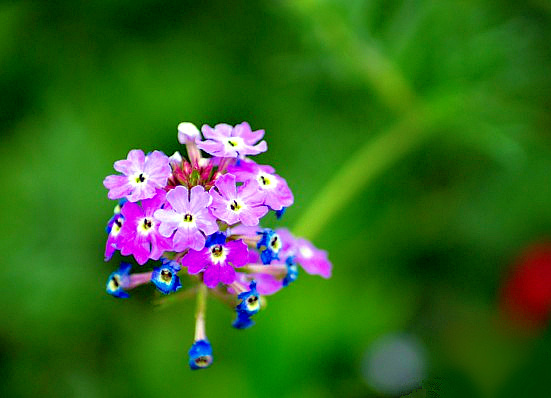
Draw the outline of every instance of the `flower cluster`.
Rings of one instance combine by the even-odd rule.
[[[267,151],[267,143],[263,140],[264,130],[253,131],[247,122],[235,126],[220,124],[213,127],[204,124],[200,132],[192,123],[181,123],[178,127],[178,141],[186,147],[187,158],[176,152],[170,157],[159,151],[145,153],[140,150],[131,150],[126,159],[114,162],[114,169],[121,174],[107,176],[104,181],[109,198],[118,201],[114,213],[107,226],[108,236],[105,251],[105,260],[109,261],[117,250],[124,256],[132,256],[141,267],[153,260],[152,270],[138,273],[131,273],[132,264],[125,262],[121,263],[120,268],[109,276],[107,283],[107,293],[119,298],[129,298],[128,290],[150,282],[164,295],[197,296],[195,339],[189,353],[190,369],[200,369],[212,365],[212,348],[204,331],[207,293],[230,305],[237,315],[233,325],[236,329],[244,329],[254,325],[252,317],[259,312],[265,302],[264,296],[273,294],[294,282],[299,274],[298,264],[307,273],[329,278],[332,267],[325,251],[318,249],[307,240],[295,237],[286,229],[273,230],[260,227],[260,221],[272,210],[279,219],[295,199],[285,180],[275,173],[274,167],[257,163],[248,157]],[[202,151],[212,156],[204,157]]]

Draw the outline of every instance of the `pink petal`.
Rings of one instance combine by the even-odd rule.
[[[234,282],[236,277],[235,271],[233,267],[229,265],[225,265],[220,267],[219,278],[221,283],[229,285],[230,284]]]
[[[210,288],[213,288],[217,286],[219,282],[220,278],[220,266],[215,264],[211,264],[205,271],[203,275],[203,280],[205,284],[206,285]]]
[[[186,187],[182,186],[178,186],[173,189],[167,194],[167,200],[175,211],[178,213],[184,214],[188,212],[189,208],[188,191]]]

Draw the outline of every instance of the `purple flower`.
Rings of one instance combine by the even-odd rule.
[[[325,278],[331,277],[332,269],[332,263],[328,260],[326,251],[316,248],[312,243],[305,239],[301,238],[296,238],[286,229],[277,229],[276,232],[279,235],[283,245],[281,250],[284,254],[284,256],[295,256],[294,260],[308,273],[319,275]]]
[[[145,156],[143,151],[139,150],[131,150],[128,155],[126,160],[119,160],[114,163],[114,169],[124,175],[111,175],[106,177],[103,182],[104,186],[109,190],[108,197],[111,199],[117,199],[125,197],[131,202],[136,202],[140,200],[152,198],[156,193],[156,189],[163,188],[166,186],[168,178],[171,174],[171,168],[169,164],[169,158],[160,151],[155,151]]]
[[[249,181],[237,189],[235,176],[231,174],[225,174],[217,179],[215,183],[216,189],[211,189],[209,192],[213,199],[210,209],[213,215],[231,225],[241,221],[246,226],[254,226],[258,225],[260,219],[268,212],[268,208],[263,205],[263,196],[259,189],[256,181]]]
[[[259,188],[263,195],[264,204],[268,205],[272,210],[280,210],[291,205],[294,200],[293,195],[285,180],[276,174],[274,169],[270,166],[264,165],[259,165],[252,161],[242,161],[235,165],[229,167],[228,172],[235,175],[238,182],[245,182],[249,180],[253,180],[257,181]]]
[[[138,263],[142,266],[149,258],[157,260],[162,256],[163,252],[172,250],[172,241],[159,233],[159,223],[153,216],[154,212],[162,206],[165,200],[165,192],[160,190],[155,197],[141,201],[141,206],[135,203],[127,202],[123,207],[121,213],[125,220],[120,233],[119,241],[119,245],[122,255],[128,255],[132,254]]]
[[[225,242],[225,235],[220,232],[210,236],[206,246],[201,251],[191,250],[182,258],[182,265],[188,268],[188,274],[195,274],[204,271],[203,279],[205,284],[210,288],[216,287],[220,282],[229,285],[235,281],[236,275],[234,267],[240,267],[246,264],[248,259],[248,250],[246,244],[241,240]]]
[[[227,124],[217,124],[214,129],[207,125],[203,125],[202,132],[206,140],[198,142],[198,147],[208,153],[214,156],[225,157],[242,157],[246,155],[254,155],[267,151],[267,145],[265,141],[258,142],[264,135],[264,130],[252,131],[250,126],[246,121],[233,127]]]
[[[174,231],[176,231],[173,238],[174,250],[180,252],[188,248],[196,250],[201,250],[205,244],[205,236],[202,234],[210,235],[218,230],[218,226],[214,217],[209,213],[208,208],[212,200],[211,196],[206,192],[202,186],[193,186],[190,191],[185,187],[181,186],[177,186],[167,194],[166,198],[172,209],[162,209],[155,212],[155,218],[162,223],[159,230],[164,237],[170,237]]]

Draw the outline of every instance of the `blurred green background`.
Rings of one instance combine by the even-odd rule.
[[[75,0],[71,1],[4,1],[0,3],[0,175],[3,185],[0,206],[8,222],[1,230],[0,343],[0,396],[121,397],[176,396],[261,397],[377,397],[402,395],[375,388],[366,370],[371,348],[381,338],[398,334],[413,337],[422,348],[424,389],[413,392],[412,396],[507,397],[549,396],[551,335],[545,326],[527,332],[510,324],[500,310],[499,295],[509,269],[524,248],[551,235],[551,3],[547,1],[330,0],[242,1]],[[118,263],[103,263],[105,225],[113,210],[101,181],[130,149],[177,151],[176,126],[180,122],[237,124],[245,120],[255,129],[266,128],[269,151],[256,160],[273,165],[294,190],[296,201],[281,222],[328,251],[335,268],[329,281],[302,273],[296,283],[270,299],[253,329],[242,331],[231,329],[232,313],[219,302],[208,300],[207,333],[214,348],[215,364],[206,371],[190,372],[186,355],[193,338],[193,300],[158,311],[152,303],[158,295],[150,285],[132,292],[132,300],[116,300],[105,293],[105,280]]]

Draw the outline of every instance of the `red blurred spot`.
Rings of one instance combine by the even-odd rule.
[[[530,328],[540,328],[545,327],[549,320],[551,313],[551,241],[531,246],[522,254],[512,268],[511,272],[503,286],[501,294],[501,303],[507,315],[518,324]]]

